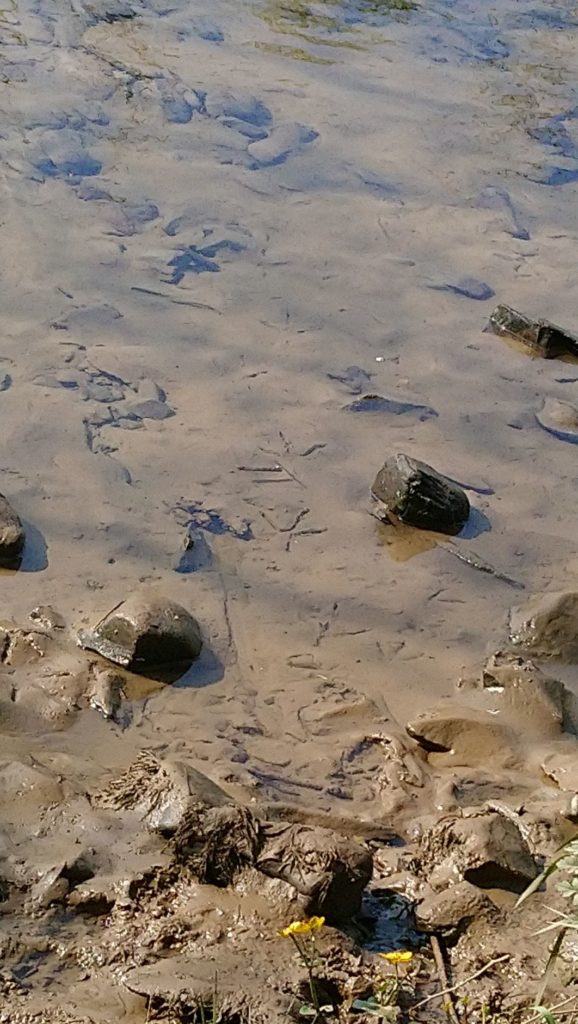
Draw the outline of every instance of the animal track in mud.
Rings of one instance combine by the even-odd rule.
[[[49,388],[62,388],[78,395],[82,401],[95,403],[82,418],[87,447],[95,454],[112,457],[119,448],[103,437],[102,433],[105,428],[130,430],[142,428],[147,423],[157,422],[173,417],[176,411],[168,404],[166,392],[153,381],[146,378],[131,382],[115,374],[96,366],[82,356],[82,348],[67,367],[37,374],[32,382],[38,386]],[[131,484],[133,480],[129,470],[115,460],[120,467],[126,483]]]

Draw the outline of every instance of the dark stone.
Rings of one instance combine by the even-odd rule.
[[[372,487],[372,495],[381,505],[384,519],[393,518],[411,526],[449,535],[458,535],[467,522],[470,512],[469,500],[463,490],[456,484],[439,474],[431,467],[402,453],[387,458],[382,468],[377,475]]]
[[[18,568],[24,547],[25,537],[24,529],[18,516],[6,498],[0,494],[0,567],[9,568]]]
[[[535,354],[547,358],[552,358],[570,353],[578,356],[578,337],[550,322],[542,319],[534,320],[506,305],[498,305],[489,318],[489,327],[496,334],[502,336],[507,335],[512,337],[526,346]]]
[[[110,612],[91,630],[81,630],[77,636],[81,647],[97,652],[110,661],[143,675],[163,678],[166,672],[183,671],[199,656],[202,646],[201,632],[198,623],[188,611],[179,605],[153,594],[135,594]]]

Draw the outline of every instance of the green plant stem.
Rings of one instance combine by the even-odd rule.
[[[546,989],[553,969],[566,934],[567,929],[562,925],[550,952],[539,991],[536,998],[536,1003],[541,1004]]]
[[[296,947],[300,956],[302,962],[307,970],[309,987],[311,996],[312,1004],[317,1014],[321,1011],[313,972],[314,959],[300,943],[296,936],[292,935],[290,936]]]

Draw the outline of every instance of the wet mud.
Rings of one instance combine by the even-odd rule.
[[[222,1021],[289,1021],[303,999],[303,973],[276,931],[294,917],[326,910],[337,890],[347,920],[330,912],[323,936],[326,997],[347,1018],[388,971],[376,953],[408,944],[416,950],[414,989],[425,998],[440,988],[429,935],[441,936],[455,981],[498,961],[465,991],[498,1010],[522,1005],[544,962],[548,939],[532,935],[544,918],[543,895],[514,912],[515,895],[577,824],[578,634],[572,630],[578,560],[575,519],[578,372],[571,359],[539,359],[483,329],[497,302],[577,332],[574,273],[576,235],[578,19],[572,3],[368,2],[120,0],[9,0],[0,13],[0,232],[2,236],[0,383],[2,529],[9,529],[0,629],[0,1018],[1,1024],[196,1021],[218,986]],[[204,645],[187,670],[170,681],[135,673],[76,643],[123,602],[151,587],[198,621]],[[471,516],[455,538],[378,521],[368,513],[370,485],[386,459],[400,451],[466,491]],[[552,982],[552,993],[576,983],[569,959]],[[296,876],[313,858],[315,870],[305,885]],[[191,781],[196,771],[206,778],[198,800]]]

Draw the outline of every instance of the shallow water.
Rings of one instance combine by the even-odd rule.
[[[458,676],[477,674],[487,650],[499,644],[515,590],[459,562],[427,537],[392,541],[367,513],[368,489],[386,453],[404,450],[467,486],[478,526],[458,542],[533,591],[577,583],[575,447],[541,430],[534,417],[548,397],[576,403],[578,372],[573,365],[532,359],[482,330],[497,300],[576,329],[575,239],[578,228],[578,17],[575,3],[352,0],[348,3],[130,0],[6,0],[0,13],[1,342],[2,488],[34,531],[27,572],[2,576],[4,613],[21,621],[36,604],[54,604],[75,628],[94,622],[142,581],[153,582],[198,615],[212,650],[199,671],[139,703],[125,732],[92,716],[41,742],[103,769],[147,745],[190,756],[214,776],[266,797],[372,813],[377,759],[359,738],[403,725],[408,715],[452,692]],[[203,541],[194,558],[182,555],[190,533]]]

